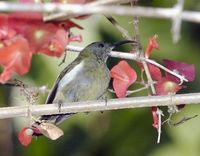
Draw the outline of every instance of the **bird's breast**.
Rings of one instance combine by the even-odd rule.
[[[110,79],[109,72],[106,65],[104,64],[99,64],[99,62],[88,60],[83,60],[72,69],[68,72],[63,77],[60,81],[58,86],[58,90],[62,95],[64,101],[73,101],[71,102],[78,101],[83,101],[96,99],[100,97],[106,90],[109,84]]]

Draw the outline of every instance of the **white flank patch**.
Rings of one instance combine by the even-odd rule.
[[[73,68],[70,72],[64,75],[64,76],[60,81],[58,86],[58,90],[62,89],[63,87],[69,83],[78,76],[79,76],[79,72],[83,69],[84,63],[84,61],[80,61],[82,62],[80,63]]]

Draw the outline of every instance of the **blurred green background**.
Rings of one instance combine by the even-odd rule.
[[[147,156],[200,156],[200,125],[199,127],[200,118],[198,117],[176,127],[171,127],[167,124],[162,127],[162,135],[160,144],[156,144],[157,134],[156,130],[152,128],[152,118],[149,108],[140,108],[136,109],[132,109],[112,111],[107,111],[103,113],[97,112],[86,114],[82,113],[75,115],[60,125],[64,131],[65,135],[56,141],[52,141],[45,137],[34,138],[31,145],[25,149],[17,140],[17,134],[20,129],[29,123],[28,118],[18,118],[14,119],[0,120],[0,156],[34,156],[38,155],[55,156]],[[169,20],[140,18],[139,29],[140,27],[140,36],[143,48],[145,49],[149,38],[155,34],[159,35],[158,42],[160,46],[160,52],[156,51],[150,56],[162,64],[162,59],[166,59],[177,60],[191,64],[195,64],[196,70],[196,80],[187,86],[181,93],[187,93],[198,92],[200,89],[200,74],[199,70],[200,66],[200,24],[185,22],[182,23],[181,38],[177,44],[173,44],[170,31],[171,27],[171,21]],[[59,72],[77,56],[78,53],[68,52],[66,63],[58,67],[58,65],[63,58],[54,58],[42,55],[33,56],[32,66],[30,71],[26,76],[16,78],[35,86],[47,85],[51,87]],[[108,22],[104,16],[98,15],[94,15],[84,20],[76,20],[85,30],[71,30],[75,34],[81,34],[83,37],[83,43],[72,43],[73,45],[84,46],[95,41],[102,41],[112,42],[124,39],[122,35]],[[0,107],[15,105],[26,105],[25,98],[19,94],[19,89],[0,86]],[[186,107],[174,117],[174,121],[178,121],[185,116],[192,116],[200,113],[200,106],[196,105],[191,105]],[[176,1],[172,0],[148,0],[150,1],[141,0],[140,5],[159,7],[172,7]],[[132,17],[115,17],[123,27],[133,34]],[[185,10],[200,10],[200,1],[196,0],[185,1]],[[118,59],[111,58],[108,61],[109,68],[117,63]],[[41,95],[37,103],[44,103],[46,95]],[[146,92],[131,95],[136,96],[146,95]],[[132,66],[139,71],[137,66],[133,63],[129,61]],[[131,48],[127,46],[120,50],[126,51]]]

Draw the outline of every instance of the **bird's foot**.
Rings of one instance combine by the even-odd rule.
[[[63,104],[63,102],[64,101],[60,100],[58,102],[58,109],[59,113],[61,113]]]
[[[105,106],[107,106],[107,104],[108,98],[105,96],[101,98],[104,100],[105,100]],[[105,111],[100,111],[102,113]]]
[[[105,106],[107,106],[107,104],[108,98],[106,97],[104,98],[105,102]]]

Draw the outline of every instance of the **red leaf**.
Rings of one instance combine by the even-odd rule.
[[[193,64],[187,64],[182,62],[170,60],[164,59],[163,61],[166,67],[167,68],[183,76],[190,82],[194,81],[195,77],[195,68]],[[166,77],[167,77],[178,83],[180,82],[180,80],[172,75],[168,73],[166,73]]]
[[[179,85],[175,82],[166,77],[161,78],[157,83],[156,86],[156,93],[159,95],[166,95],[171,93],[175,93],[179,91],[179,90],[183,87]]]
[[[159,127],[158,122],[159,124],[159,118],[157,114],[157,108],[158,107],[154,106],[152,108],[151,106],[151,111],[153,119],[153,123],[152,126],[156,129],[160,128]]]
[[[113,87],[118,98],[122,98],[126,96],[126,92],[129,86],[135,82],[137,78],[137,75],[134,69],[132,69],[126,61],[122,60],[117,65],[112,68],[110,72],[111,76],[113,79]]]
[[[153,49],[155,49],[160,50],[159,46],[157,42],[157,35],[154,35],[153,37],[149,39],[148,45],[146,50],[145,53],[145,57],[148,58],[150,57],[148,56],[150,56]]]
[[[33,130],[31,128],[27,127],[23,128],[18,134],[18,139],[23,146],[27,146],[31,143],[32,139]]]
[[[22,75],[28,72],[30,67],[32,55],[32,53],[29,48],[28,43],[22,36],[16,36],[16,37],[9,41],[10,42],[6,43],[10,45],[4,47],[0,49],[0,64],[4,66],[4,70],[2,74],[0,76],[0,81],[1,83],[5,83],[8,79],[9,80],[13,73],[17,73],[20,75]]]
[[[149,71],[153,80],[157,80],[157,81],[161,79],[162,78],[162,74],[160,70],[160,68],[156,67],[156,66],[149,63],[148,64]]]
[[[162,78],[162,74],[160,68],[156,67],[156,66],[149,63],[147,63],[149,70],[150,73],[153,80],[157,80],[157,81]],[[140,67],[142,72],[144,72],[144,68],[142,63],[138,62],[137,63],[139,67]]]

